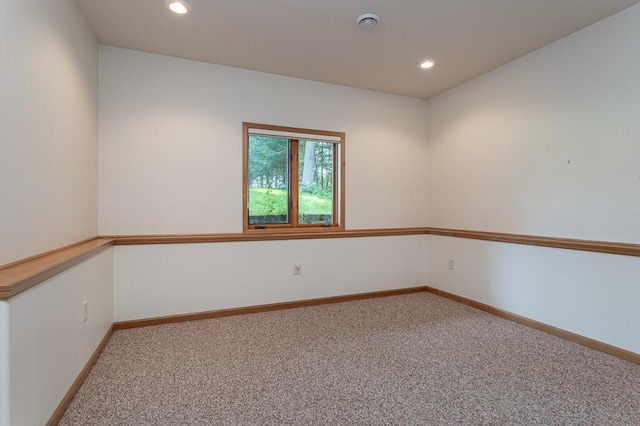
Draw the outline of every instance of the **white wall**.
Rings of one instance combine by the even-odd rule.
[[[0,425],[9,425],[9,404],[10,392],[9,385],[10,381],[9,376],[10,367],[9,362],[10,353],[9,346],[9,336],[10,332],[9,327],[9,302],[2,300],[0,303]]]
[[[635,6],[435,98],[430,101],[429,188],[429,222],[431,226],[640,243],[640,119],[640,46],[640,6]]]
[[[412,99],[110,47],[100,47],[100,231],[101,235],[242,232],[242,121],[346,132],[346,225],[348,229],[426,226],[426,101]],[[115,289],[116,321],[422,285],[424,285],[425,236],[406,237],[170,245],[115,248]],[[304,276],[292,276],[293,263],[303,262]]]
[[[635,6],[430,100],[429,183],[429,226],[640,243],[640,81],[640,6]],[[429,285],[640,353],[640,340],[637,307],[640,258],[608,255],[429,236],[428,281]],[[447,259],[456,258],[456,271],[447,270]]]
[[[98,44],[75,2],[71,0],[22,0],[14,2],[3,2],[0,18],[0,248],[0,265],[8,263],[96,236],[98,229]],[[34,425],[46,422],[112,322],[112,259],[109,251],[9,300],[0,302],[0,425]],[[92,299],[92,317],[88,323],[82,324],[82,300]]]
[[[424,226],[426,222],[426,101],[319,83],[110,47],[100,46],[100,231],[101,235],[130,234],[242,232],[242,121],[346,132],[346,225],[349,229]]]
[[[0,176],[0,265],[89,238],[97,234],[97,106],[98,86],[97,77],[98,61],[97,42],[73,0],[21,0],[3,3],[0,15],[0,61]]]
[[[9,337],[9,383],[10,391],[8,424],[12,426],[45,424],[89,359],[113,322],[113,252],[110,248],[43,283],[13,297],[8,301]],[[88,300],[88,321],[83,323],[83,303]]]
[[[426,248],[424,235],[406,236],[308,240],[220,243],[116,246],[114,258],[114,280],[115,320],[118,321],[307,299],[424,285],[426,279],[424,267]],[[293,275],[293,263],[302,263],[302,275]]]

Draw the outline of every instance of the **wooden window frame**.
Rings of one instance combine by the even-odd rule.
[[[254,123],[243,122],[243,177],[242,181],[243,207],[243,232],[299,233],[304,232],[341,231],[345,230],[344,222],[345,218],[345,132],[338,132]],[[333,217],[333,223],[328,226],[321,224],[298,224],[298,169],[297,165],[298,151],[298,139],[282,136],[297,143],[290,144],[291,149],[289,163],[290,167],[289,186],[289,210],[290,224],[282,224],[249,225],[248,203],[249,199],[248,187],[249,165],[249,129],[263,130],[273,132],[304,134],[339,138],[339,140],[333,143],[334,156],[333,167],[334,184]],[[297,167],[291,167],[292,162]]]

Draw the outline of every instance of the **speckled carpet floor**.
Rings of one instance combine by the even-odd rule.
[[[550,425],[640,425],[640,366],[607,355],[425,292],[409,295],[119,331],[114,334],[94,368],[59,424],[64,425],[385,425],[497,424]]]

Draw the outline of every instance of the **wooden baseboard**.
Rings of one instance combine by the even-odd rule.
[[[114,323],[114,330],[134,328],[181,322],[215,318],[272,311],[312,306],[384,297],[414,293],[427,291],[427,287],[424,286],[414,287],[371,292],[340,296],[311,299],[304,300],[251,306],[195,313],[175,315],[134,320],[124,321]]]
[[[588,347],[617,357],[624,360],[640,365],[640,354],[636,353],[601,342],[555,327],[479,302],[441,290],[428,286],[414,287],[321,298],[251,306],[195,313],[117,322],[111,326],[89,360],[72,385],[48,421],[46,426],[54,426],[58,424],[78,391],[86,379],[114,331],[117,330],[181,322],[215,318],[320,305],[423,292],[428,292],[478,309],[489,313]]]
[[[579,344],[617,357],[640,365],[640,354],[620,348],[543,323],[479,302],[428,286],[415,287],[355,294],[351,295],[339,296],[269,304],[185,314],[167,316],[117,322],[113,324],[113,329],[117,330],[150,326],[231,316],[272,311],[344,302],[406,294],[416,293],[425,291],[481,310],[492,314]]]
[[[107,332],[90,358],[76,379],[71,386],[54,412],[47,423],[47,426],[54,426],[58,424],[72,401],[89,374],[112,335],[115,327],[111,325]]]
[[[444,291],[427,286],[425,290],[436,295],[467,305],[492,314],[521,324],[573,342],[614,356],[619,358],[636,364],[640,364],[640,354],[620,348],[546,324],[476,301]]]

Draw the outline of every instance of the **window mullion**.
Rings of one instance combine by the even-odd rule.
[[[295,139],[290,139],[290,146],[289,168],[290,172],[290,193],[289,208],[290,220],[293,227],[298,227],[299,189],[299,171],[298,164],[299,140]]]

